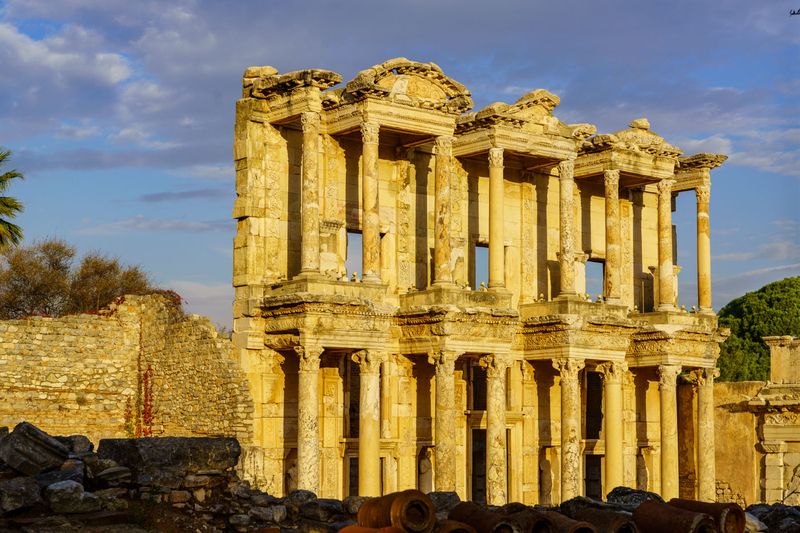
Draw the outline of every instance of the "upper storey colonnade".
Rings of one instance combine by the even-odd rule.
[[[509,241],[509,211],[506,195],[510,166],[516,181],[537,173],[558,177],[557,211],[558,243],[554,260],[558,265],[546,287],[538,287],[538,293],[557,299],[581,299],[578,266],[588,258],[578,239],[583,223],[575,203],[582,188],[603,191],[605,229],[592,228],[587,231],[604,234],[604,245],[595,251],[603,264],[603,299],[609,303],[624,303],[633,308],[637,300],[630,296],[635,277],[627,274],[632,235],[623,228],[630,222],[621,215],[621,199],[641,190],[657,196],[657,219],[652,236],[642,227],[639,240],[657,242],[657,258],[652,259],[652,310],[669,311],[676,307],[676,282],[672,219],[673,197],[681,191],[695,190],[697,201],[697,243],[698,303],[701,312],[713,313],[711,296],[709,218],[710,170],[720,165],[726,157],[709,153],[682,157],[681,151],[650,130],[647,119],[635,119],[625,131],[599,135],[591,124],[564,124],[552,114],[560,98],[542,89],[525,94],[513,104],[494,103],[477,112],[469,112],[473,104],[469,91],[435,66],[397,58],[363,71],[341,88],[342,76],[327,70],[305,70],[281,74],[271,67],[252,67],[244,73],[243,98],[239,103],[235,149],[238,172],[251,172],[253,178],[242,180],[233,216],[241,221],[254,214],[270,218],[266,210],[285,211],[247,190],[248,181],[289,190],[291,196],[293,184],[279,184],[268,169],[246,168],[249,152],[261,150],[252,140],[271,141],[253,133],[253,123],[300,131],[299,250],[287,247],[286,257],[272,261],[276,267],[266,273],[276,279],[320,277],[329,270],[321,259],[334,246],[324,243],[325,224],[331,224],[323,208],[335,163],[324,138],[341,139],[360,145],[357,206],[360,213],[346,215],[347,230],[357,227],[361,234],[362,282],[369,284],[386,284],[386,271],[405,268],[396,257],[382,257],[388,252],[381,239],[398,222],[381,215],[394,176],[382,175],[381,154],[392,148],[400,161],[416,150],[429,153],[433,171],[432,262],[428,288],[454,288],[465,280],[454,278],[454,218],[458,173],[482,160],[488,175],[488,231],[488,290],[506,293],[509,268],[505,244]],[[546,249],[536,258],[538,263],[551,260]],[[247,283],[241,280],[235,286],[262,284],[264,277]],[[278,226],[294,222],[282,219],[271,232],[286,231]],[[536,220],[536,225],[556,225],[548,220]],[[416,212],[418,226],[427,213]]]

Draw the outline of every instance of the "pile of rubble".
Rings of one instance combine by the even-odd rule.
[[[606,503],[579,497],[552,508],[532,507],[516,503],[497,508],[462,502],[455,493],[431,493],[426,495],[414,490],[395,493],[380,498],[348,497],[342,501],[317,497],[310,491],[297,490],[280,499],[250,488],[247,482],[239,480],[234,471],[241,450],[237,441],[230,438],[184,438],[102,439],[96,452],[91,442],[84,436],[54,437],[23,421],[12,432],[0,427],[0,531],[61,532],[140,532],[167,531],[288,533],[292,531],[331,533],[347,528],[346,533],[365,533],[383,528],[385,533],[523,533],[556,531],[634,533],[638,531],[665,532],[768,531],[800,531],[800,509],[786,506],[751,506],[747,515],[735,504],[711,504],[682,500],[664,501],[656,494],[619,487],[610,493]]]

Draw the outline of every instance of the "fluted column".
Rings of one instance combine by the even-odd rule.
[[[622,388],[623,380],[627,371],[627,364],[623,362],[607,362],[598,366],[604,381],[604,414],[603,419],[604,423],[605,449],[605,487],[603,493],[608,494],[613,488],[624,485],[623,456],[623,407]]]
[[[621,299],[621,240],[619,192],[619,170],[604,170],[606,225],[606,257],[604,273],[604,298],[611,303],[619,303]]]
[[[713,392],[714,378],[719,375],[719,370],[714,367],[695,370],[694,375],[698,393],[698,405],[697,438],[699,444],[697,449],[698,495],[699,500],[712,502],[716,501],[715,470],[715,438],[714,415],[714,396]]]
[[[561,416],[561,501],[565,501],[579,495],[581,478],[580,474],[581,454],[580,448],[581,442],[579,373],[585,366],[585,361],[561,358],[552,360],[553,367],[560,372]]]
[[[435,367],[435,470],[435,491],[456,491],[456,449],[455,426],[455,399],[454,366],[459,354],[451,351],[439,351],[431,354],[429,360]]]
[[[503,148],[491,148],[488,153],[489,159],[489,265],[489,288],[505,288],[504,244],[504,175]]]
[[[659,375],[661,430],[661,496],[666,500],[679,496],[678,430],[676,388],[676,379],[681,370],[681,365],[660,365],[658,369]]]
[[[672,197],[672,189],[675,179],[663,179],[658,184],[659,197],[658,202],[658,259],[659,295],[658,310],[673,310],[675,297],[674,286],[673,256],[671,207]]]
[[[319,154],[318,145],[319,141],[320,115],[315,112],[305,112],[300,115],[302,131],[302,191],[301,214],[301,273],[320,272],[319,178],[319,171],[318,166]]]
[[[435,141],[435,225],[434,230],[435,234],[434,249],[434,284],[439,285],[443,284],[447,285],[452,284],[450,231],[451,227],[451,185],[452,163],[452,137],[446,136],[438,136]]]
[[[379,124],[372,122],[362,122],[361,128],[363,148],[362,161],[362,266],[363,280],[367,282],[380,283],[380,226],[378,197],[379,193]]]
[[[318,492],[320,485],[319,479],[320,469],[320,457],[318,396],[320,359],[323,349],[318,346],[296,346],[295,350],[299,358],[298,377],[298,404],[297,449],[297,488]]]
[[[359,425],[359,440],[358,483],[360,496],[381,496],[380,425],[380,369],[381,363],[384,359],[384,354],[369,350],[363,350],[353,354],[352,360],[359,364],[360,382]]]
[[[507,501],[507,475],[506,410],[506,370],[510,363],[507,356],[496,354],[489,354],[481,358],[480,363],[486,370],[487,377],[486,406],[487,425],[486,436],[486,483],[487,505],[504,505]]]
[[[560,182],[559,203],[559,223],[560,245],[559,259],[560,275],[560,287],[559,298],[569,298],[577,296],[575,282],[574,222],[574,179],[573,175],[574,169],[574,160],[563,160],[559,165]]]
[[[703,184],[696,188],[697,210],[697,264],[698,286],[698,306],[701,312],[713,313],[712,304],[710,237],[709,203],[710,199],[710,180],[706,180]]]

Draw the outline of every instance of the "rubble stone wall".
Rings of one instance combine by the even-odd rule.
[[[231,342],[219,337],[210,320],[196,316],[186,316],[163,295],[126,296],[123,301],[96,315],[78,315],[56,318],[37,317],[0,323],[0,426],[13,426],[24,419],[53,434],[85,434],[95,442],[101,438],[147,435],[195,436],[199,435],[234,436],[246,443],[252,439],[252,404],[246,378],[235,362],[231,360]]]

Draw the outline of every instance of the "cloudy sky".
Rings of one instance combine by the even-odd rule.
[[[81,252],[99,250],[146,268],[160,285],[179,291],[191,311],[210,315],[217,323],[230,324],[234,180],[231,149],[234,109],[243,70],[249,65],[272,65],[283,71],[314,67],[335,70],[348,80],[360,70],[395,56],[434,62],[471,89],[478,108],[495,101],[513,102],[522,92],[541,87],[559,94],[562,103],[555,113],[565,122],[593,122],[601,133],[623,129],[632,118],[648,117],[654,130],[690,154],[700,150],[727,153],[731,159],[713,174],[711,219],[715,308],[767,282],[800,273],[800,16],[789,16],[797,2],[755,0],[644,2],[510,1],[285,1],[11,0],[0,3],[0,144],[15,151],[12,166],[27,176],[10,191],[27,206],[19,219],[28,241],[57,236],[77,245]],[[679,228],[680,300],[688,306],[695,304],[694,197],[681,193],[674,219]]]

